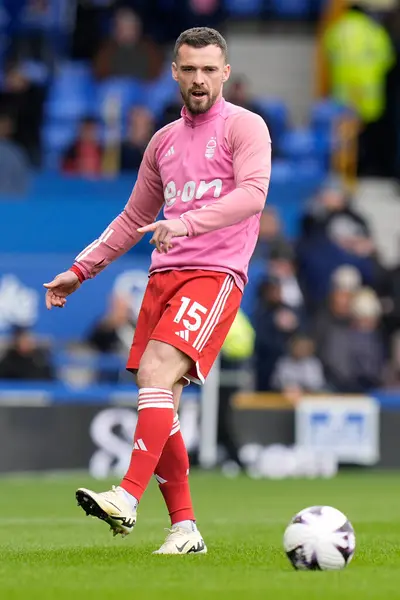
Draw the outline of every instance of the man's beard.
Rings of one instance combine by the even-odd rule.
[[[192,95],[192,90],[184,93],[181,88],[180,92],[185,105],[189,112],[195,115],[203,114],[207,112],[216,102],[217,96],[213,96],[206,92],[206,94],[201,101],[196,101]]]

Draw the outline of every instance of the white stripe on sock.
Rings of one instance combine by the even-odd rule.
[[[138,405],[138,411],[145,409],[151,408],[166,409],[174,409],[174,406],[172,402],[171,403],[157,402],[151,402],[147,403],[143,403]]]

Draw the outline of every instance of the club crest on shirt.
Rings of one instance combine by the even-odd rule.
[[[214,156],[216,150],[217,144],[216,138],[212,137],[208,142],[206,146],[205,155],[206,159],[212,159]]]

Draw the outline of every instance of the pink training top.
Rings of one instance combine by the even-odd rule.
[[[173,248],[166,254],[154,250],[149,273],[173,269],[183,270],[196,269],[220,271],[232,274],[241,291],[247,282],[248,265],[257,241],[260,215],[264,207],[269,184],[271,168],[271,142],[267,126],[260,116],[220,99],[207,113],[193,116],[183,107],[182,118],[166,126],[154,135],[146,150],[133,191],[123,211],[96,240],[78,255],[74,264],[87,279],[93,277],[110,263],[127,251],[142,238],[137,229],[154,221],[163,205],[165,219],[182,218],[188,229],[188,237],[173,238]]]

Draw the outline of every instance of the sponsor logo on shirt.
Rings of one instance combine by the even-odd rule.
[[[184,184],[182,190],[177,188],[176,182],[172,180],[164,187],[164,196],[165,204],[168,208],[174,205],[178,197],[183,203],[188,203],[195,199],[200,200],[207,193],[213,189],[213,197],[218,198],[221,196],[223,183],[221,179],[215,179],[209,182],[202,180],[198,184],[194,181],[189,181]]]

